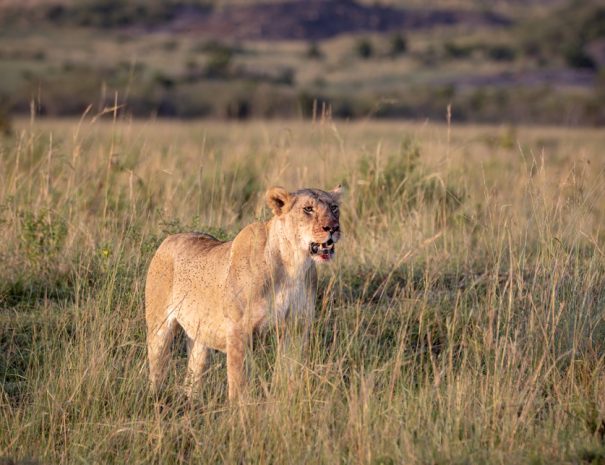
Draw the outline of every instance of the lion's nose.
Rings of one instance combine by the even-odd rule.
[[[339,231],[339,226],[338,224],[335,224],[330,226],[325,226],[324,225],[323,230],[327,232],[334,233]]]

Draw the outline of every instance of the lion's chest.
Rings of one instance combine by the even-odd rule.
[[[260,312],[257,327],[262,329],[284,321],[288,318],[294,318],[307,312],[309,303],[309,298],[306,286],[303,279],[291,280],[290,279],[270,289]]]

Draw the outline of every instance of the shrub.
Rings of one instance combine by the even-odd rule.
[[[57,255],[61,251],[67,235],[67,225],[63,218],[55,214],[49,210],[41,210],[40,212],[24,211],[19,215],[21,232],[20,241],[21,248],[31,264],[46,263]]]
[[[364,59],[368,59],[374,55],[374,49],[372,43],[368,38],[361,38],[356,42],[355,49],[356,54],[360,57]]]
[[[522,31],[521,45],[526,54],[542,59],[546,58],[563,60],[569,67],[594,69],[596,66],[594,62],[585,52],[586,45],[592,41],[605,37],[605,8],[597,2],[572,2],[564,7],[555,11],[550,15],[527,23]]]
[[[495,45],[488,47],[487,52],[488,57],[493,60],[498,61],[513,61],[516,57],[516,51],[512,48],[506,45]]]
[[[164,89],[173,89],[176,83],[174,78],[163,73],[159,72],[155,75],[154,79],[156,84],[157,84]]]
[[[596,64],[592,58],[585,52],[584,48],[581,43],[577,42],[573,42],[566,45],[566,46],[563,50],[563,54],[567,65],[573,68],[596,69]]]
[[[206,64],[205,71],[206,76],[210,78],[222,78],[227,77],[230,73],[233,55],[233,50],[228,47],[218,47],[211,50]]]
[[[390,55],[394,57],[403,54],[407,52],[408,47],[406,38],[400,33],[394,33],[390,38]]]
[[[444,52],[447,57],[456,59],[465,58],[471,55],[473,48],[470,46],[466,46],[455,43],[455,42],[448,41],[444,43]]]
[[[311,59],[319,59],[323,58],[323,54],[317,42],[313,41],[313,42],[309,43],[306,54],[307,57]]]

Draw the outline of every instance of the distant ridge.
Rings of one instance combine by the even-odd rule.
[[[289,2],[231,6],[212,10],[200,10],[193,8],[183,8],[175,13],[173,19],[168,23],[159,27],[175,32],[189,32],[211,38],[222,39],[282,40],[320,40],[347,33],[374,32],[386,32],[394,30],[430,28],[435,26],[456,24],[502,26],[510,24],[510,20],[503,16],[494,13],[447,9],[402,9],[384,6],[376,6],[363,5],[351,0],[301,0]]]

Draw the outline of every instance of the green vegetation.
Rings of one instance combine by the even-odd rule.
[[[355,51],[358,56],[363,59],[367,59],[371,58],[374,53],[374,48],[370,39],[365,37],[359,39],[355,45]]]
[[[545,60],[556,60],[562,58],[567,65],[574,68],[586,68],[593,69],[597,67],[594,59],[588,54],[587,45],[593,41],[605,38],[605,6],[597,2],[591,2],[571,1],[569,5],[556,11],[545,20],[528,22],[523,42],[523,46],[528,54],[540,57]]]
[[[219,44],[209,50],[209,54],[206,66],[206,74],[208,78],[225,78],[229,76],[233,54],[232,48],[222,46]]]
[[[301,100],[330,107],[335,118],[410,118],[443,120],[446,106],[451,103],[456,121],[578,125],[602,125],[605,121],[605,104],[598,77],[605,63],[603,48],[605,8],[598,1],[545,3],[542,8],[528,6],[507,9],[510,25],[480,25],[463,34],[459,25],[376,32],[348,32],[345,28],[339,36],[322,39],[312,35],[304,40],[235,40],[229,33],[206,36],[196,27],[195,16],[222,9],[206,1],[146,1],[120,2],[112,0],[63,1],[53,5],[41,0],[40,6],[23,10],[16,1],[0,7],[0,115],[29,115],[33,101],[40,114],[51,116],[79,116],[90,106],[98,112],[119,102],[121,113],[136,116],[242,118],[298,118],[311,114]],[[245,14],[250,23],[264,12],[247,9]],[[482,11],[474,4],[460,14]],[[190,29],[177,29],[182,22],[191,21]],[[316,32],[320,34],[327,25],[320,23]]]
[[[147,27],[158,26],[174,18],[179,9],[194,7],[204,9],[212,6],[210,1],[198,0],[171,0],[157,1],[135,0],[124,1],[116,0],[85,0],[76,2],[55,1],[42,2],[29,12],[36,19],[54,24],[61,27],[71,26],[107,29],[121,28],[136,25],[142,25]],[[7,2],[9,16],[8,20],[18,19],[22,17],[18,4],[11,8],[11,3]]]
[[[307,57],[310,58],[315,59],[319,59],[323,57],[323,55],[320,48],[318,43],[314,41],[310,43],[309,43],[307,51]]]
[[[390,54],[394,57],[403,54],[407,51],[407,42],[404,36],[400,33],[396,33],[390,36]]]
[[[314,124],[139,121],[91,114],[77,121],[15,120],[11,135],[0,136],[0,422],[0,457],[8,463],[218,463],[389,463],[545,463],[596,464],[605,460],[605,185],[602,131],[534,128],[329,121],[329,116]],[[168,388],[158,400],[148,394],[143,307],[144,277],[151,255],[166,234],[200,229],[229,240],[245,223],[269,217],[263,199],[264,189],[270,185],[331,187],[339,182],[348,186],[342,209],[343,240],[339,243],[336,263],[320,269],[320,293],[308,348],[286,364],[272,331],[254,346],[248,364],[250,379],[247,402],[239,408],[226,403],[225,357],[217,352],[197,398],[188,402],[179,387],[185,358],[184,347],[177,343]]]

